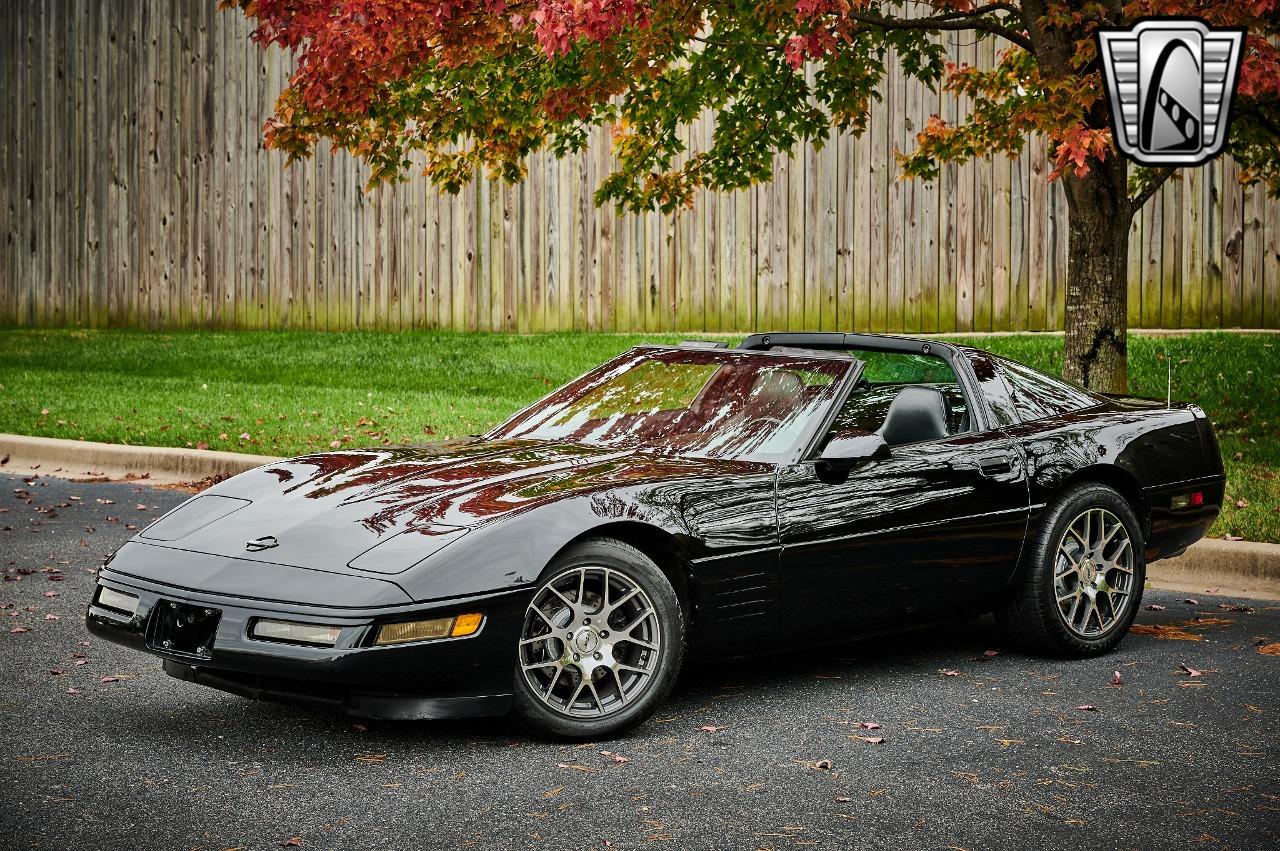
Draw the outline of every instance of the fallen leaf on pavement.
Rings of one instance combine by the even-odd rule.
[[[884,742],[884,738],[879,736],[848,735],[848,738],[852,740],[858,740],[873,744],[879,744]]]
[[[699,732],[715,733],[725,729],[725,726],[704,725],[697,728]]]
[[[11,628],[10,633],[25,633],[30,631],[30,628],[25,626],[18,626]]]
[[[1130,627],[1130,633],[1152,635],[1159,639],[1172,640],[1202,641],[1203,637],[1187,631],[1179,627],[1170,625],[1159,625],[1135,624]]]
[[[1204,617],[1197,616],[1185,622],[1185,626],[1223,626],[1233,624],[1233,620],[1210,616]]]
[[[1199,601],[1194,598],[1187,598],[1182,601],[1186,604],[1191,605],[1199,605]]]
[[[1158,604],[1148,604],[1145,608],[1149,610],[1156,611],[1163,611],[1167,608],[1165,606]]]
[[[1122,676],[1120,672],[1117,670],[1113,672],[1112,685],[1119,686],[1123,684]]]
[[[584,772],[594,772],[599,771],[599,768],[590,766],[576,764],[562,763],[557,763],[557,767],[563,769],[571,769]]]
[[[72,695],[78,695],[81,693],[79,689],[73,688],[67,688],[67,694]]]
[[[992,658],[999,655],[999,650],[986,650],[983,655],[988,658]]]
[[[959,672],[954,670],[947,669],[943,669],[939,671],[942,675],[951,677],[955,677],[959,676]]]
[[[879,723],[871,721],[861,721],[857,726],[862,729],[873,730],[881,729],[881,725]]]
[[[299,847],[303,845],[303,840],[299,837],[295,836],[279,843],[278,842],[279,847]]]
[[[1280,643],[1272,643],[1270,644],[1262,645],[1257,648],[1259,653],[1266,655],[1280,656]]]
[[[1097,712],[1099,711],[1097,707],[1089,704],[1084,704],[1076,707],[1077,710],[1082,711]]]
[[[1184,663],[1180,665],[1180,670],[1192,678],[1196,678],[1202,676],[1202,672],[1201,671],[1190,667]]]
[[[1230,612],[1251,613],[1255,611],[1251,606],[1224,603],[1218,605],[1218,608]]]

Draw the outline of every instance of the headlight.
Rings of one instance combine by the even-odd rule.
[[[99,588],[97,599],[98,605],[125,613],[131,616],[135,615],[139,604],[139,599],[136,595],[127,594],[104,586]]]
[[[469,613],[452,617],[388,624],[379,627],[375,641],[375,645],[388,645],[452,637],[466,637],[478,632],[483,622],[483,615],[476,613]]]
[[[141,537],[163,541],[171,541],[180,539],[250,504],[250,500],[214,495],[201,495],[185,503],[161,518],[141,533]]]
[[[294,643],[328,646],[335,645],[341,631],[341,627],[266,619],[257,619],[251,629],[252,637]]]
[[[467,532],[467,528],[434,524],[410,529],[395,535],[367,550],[350,561],[348,566],[357,570],[385,574],[401,573],[432,555]]]

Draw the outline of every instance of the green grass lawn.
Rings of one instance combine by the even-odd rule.
[[[549,390],[639,341],[672,342],[682,335],[553,334],[538,336],[444,333],[175,332],[0,330],[0,432],[137,444],[203,447],[253,453],[288,455],[338,445],[415,442],[480,432]],[[1212,533],[1280,543],[1280,335],[1199,334],[1174,337],[1133,337],[1130,346],[1131,390],[1162,399],[1165,393],[1165,350],[1175,366],[1174,397],[1204,406],[1216,425],[1228,472],[1228,503]],[[965,340],[1053,373],[1061,367],[1060,336],[1030,334]]]

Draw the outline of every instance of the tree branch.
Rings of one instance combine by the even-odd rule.
[[[1158,171],[1158,176],[1154,179],[1137,195],[1129,199],[1130,211],[1130,217],[1137,213],[1144,205],[1164,184],[1178,170],[1172,167],[1166,167]]]
[[[1030,39],[1021,33],[999,23],[978,16],[987,12],[1005,8],[1005,4],[992,4],[969,13],[963,13],[960,18],[955,18],[956,13],[926,18],[888,18],[854,12],[845,13],[846,17],[863,25],[888,30],[955,31],[980,31],[999,36],[1034,54],[1034,47]]]

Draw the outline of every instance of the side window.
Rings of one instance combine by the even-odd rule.
[[[831,432],[858,430],[875,433],[883,426],[891,404],[900,391],[906,386],[923,386],[940,390],[946,402],[949,434],[954,435],[969,431],[971,427],[966,398],[949,363],[942,357],[912,353],[855,350],[851,353],[865,363],[863,374],[834,421]]]
[[[973,372],[988,408],[993,416],[995,425],[1003,427],[1018,423],[1020,419],[1014,406],[1007,381],[998,368],[993,357],[984,352],[969,349],[966,353],[969,358]]]
[[[1026,422],[1079,410],[1099,404],[1099,399],[1086,391],[1060,379],[1056,379],[1020,364],[1002,359],[1000,365],[1006,375],[1011,400],[1020,420]]]

